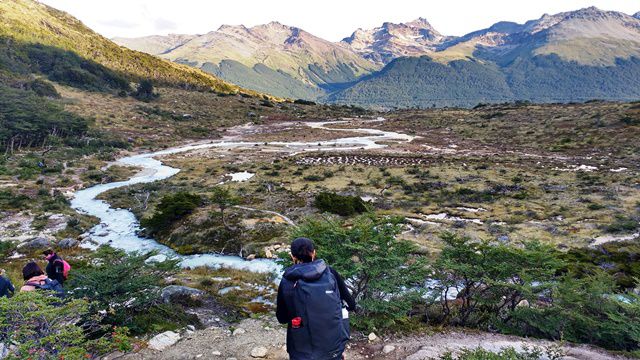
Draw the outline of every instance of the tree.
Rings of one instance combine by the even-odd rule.
[[[177,193],[164,196],[160,202],[156,207],[154,214],[149,218],[145,218],[141,220],[141,225],[146,228],[148,235],[163,234],[170,230],[174,223],[190,214],[202,203],[202,199],[199,195],[186,192],[177,192]]]
[[[343,196],[338,194],[326,192],[322,192],[316,195],[314,204],[320,211],[327,212],[344,216],[350,216],[356,214],[360,214],[368,211],[367,206],[361,198],[356,196]]]
[[[216,187],[212,189],[211,201],[219,207],[220,211],[221,220],[226,229],[230,229],[229,225],[227,224],[224,212],[228,208],[240,204],[240,199],[235,196],[228,188],[220,187]]]
[[[154,93],[154,87],[152,81],[145,79],[140,82],[134,95],[135,98],[142,101],[148,102],[158,97],[158,94]]]
[[[317,247],[318,255],[339,272],[345,279],[353,295],[362,307],[364,313],[355,318],[357,326],[373,329],[391,326],[406,319],[414,304],[418,303],[422,294],[421,289],[427,275],[426,260],[423,256],[415,255],[416,246],[409,241],[395,239],[401,230],[398,219],[383,218],[378,219],[371,215],[364,215],[348,223],[329,218],[311,218],[292,231],[292,237],[307,237],[313,240]]]
[[[492,243],[485,241],[476,242],[450,234],[443,234],[445,246],[440,255],[433,265],[433,279],[436,285],[429,302],[441,309],[438,321],[458,325],[471,325],[486,324],[496,320],[501,322],[508,321],[513,311],[523,300],[534,301],[540,295],[549,289],[556,273],[562,266],[562,262],[558,259],[552,247],[535,242],[528,242],[519,247]],[[450,299],[452,292],[457,292],[456,302],[450,303]]]

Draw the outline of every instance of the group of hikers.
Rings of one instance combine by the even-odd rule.
[[[24,282],[20,290],[21,292],[25,291],[46,290],[55,292],[59,296],[64,296],[63,285],[67,278],[70,269],[70,265],[51,249],[47,249],[42,254],[47,263],[44,272],[37,262],[33,261],[29,262],[23,267],[22,272]],[[6,273],[4,269],[0,269],[0,298],[13,296],[16,290],[10,279],[6,277]]]
[[[278,290],[276,315],[279,322],[287,325],[287,350],[291,360],[305,360],[316,359],[321,360],[344,359],[344,351],[350,336],[349,318],[348,313],[356,310],[356,304],[341,276],[321,259],[317,259],[316,249],[312,241],[306,238],[298,238],[291,243],[291,255],[294,264],[285,270]],[[24,284],[19,291],[35,291],[39,289],[53,291],[58,295],[64,296],[63,286],[70,268],[69,264],[52,250],[47,250],[42,253],[47,262],[44,272],[36,262],[30,262],[22,269]],[[9,279],[5,277],[4,271],[0,273],[0,297],[11,297],[15,290]]]

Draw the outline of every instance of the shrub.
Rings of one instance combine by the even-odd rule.
[[[71,295],[76,298],[85,298],[91,300],[93,312],[106,311],[106,315],[102,321],[103,324],[129,327],[136,334],[143,333],[155,324],[147,322],[147,328],[142,328],[136,318],[142,314],[152,311],[158,305],[160,289],[164,278],[174,273],[177,269],[177,261],[168,261],[159,263],[147,261],[155,254],[149,253],[144,255],[134,254],[128,254],[123,251],[103,246],[98,249],[91,257],[90,265],[75,264],[69,282],[68,288],[74,289]],[[162,321],[166,322],[170,318],[165,315]]]
[[[305,105],[316,105],[316,103],[312,101],[301,99],[296,99],[294,102],[294,104]]]
[[[369,211],[365,203],[360,197],[352,196],[342,196],[334,193],[322,192],[316,195],[314,204],[320,211],[327,212],[344,216],[350,216],[355,214],[359,214]]]
[[[28,88],[39,96],[46,97],[56,98],[60,98],[60,95],[52,84],[48,82],[41,79],[37,79],[27,84],[27,88]]]
[[[574,342],[594,344],[608,349],[633,351],[638,349],[640,342],[640,298],[636,295],[616,295],[614,281],[612,277],[606,273],[597,271],[592,275],[578,279],[574,278],[573,274],[566,274],[553,287],[549,293],[548,306],[536,307],[521,307],[514,310],[510,329],[521,335],[535,336]]]
[[[189,214],[202,203],[202,198],[198,195],[185,192],[180,192],[164,196],[156,208],[152,217],[141,220],[141,224],[147,231],[148,235],[162,234],[170,229],[173,225],[173,223],[183,218]]]
[[[613,223],[605,227],[605,231],[609,233],[613,233],[628,232],[635,231],[640,225],[637,219],[621,215],[617,215]]]
[[[159,95],[154,92],[154,88],[153,84],[150,80],[146,79],[140,82],[133,96],[137,99],[141,101],[148,102],[156,99]]]
[[[42,98],[30,92],[12,89],[0,85],[0,145],[10,152],[21,147],[43,146],[52,137],[63,139],[73,137],[83,137],[88,131],[88,121],[76,115],[65,111],[62,106],[57,103]]]
[[[502,244],[493,244],[485,241],[476,242],[450,234],[443,234],[443,240],[445,245],[439,257],[433,265],[433,278],[437,284],[429,302],[431,307],[439,310],[436,321],[459,325],[476,325],[509,320],[511,312],[524,300],[533,300],[549,288],[556,272],[563,263],[556,258],[553,248],[535,242],[529,242],[520,247],[515,247]],[[448,298],[451,291],[458,291],[456,302],[452,304]]]
[[[22,292],[10,299],[0,297],[0,342],[16,345],[9,348],[9,359],[81,359],[90,358],[114,350],[131,350],[126,341],[127,328],[123,328],[105,337],[89,340],[83,328],[90,328],[92,321],[88,320],[90,313],[90,305],[86,300],[80,299],[61,300],[48,294],[39,292]]]
[[[423,257],[413,255],[416,246],[408,241],[395,239],[401,230],[398,222],[391,219],[376,219],[371,216],[363,216],[354,220],[352,226],[348,227],[343,223],[329,219],[310,219],[293,230],[292,237],[308,237],[315,242],[319,256],[340,273],[348,283],[353,295],[364,311],[353,319],[356,326],[370,330],[388,327],[401,322],[407,318],[413,305],[419,301],[422,293],[418,290],[426,275],[425,261]]]

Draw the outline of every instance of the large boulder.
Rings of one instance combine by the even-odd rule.
[[[180,335],[172,331],[167,331],[157,335],[150,340],[148,344],[148,347],[153,350],[161,351],[177,343],[180,339]]]
[[[184,286],[172,285],[162,288],[161,294],[161,298],[163,302],[167,304],[172,302],[172,299],[180,297],[181,298],[187,297],[194,298],[198,298],[203,296],[204,292],[201,290]]]
[[[77,247],[79,245],[79,241],[72,238],[66,238],[58,242],[57,246],[62,249],[69,249]]]
[[[31,250],[46,249],[51,247],[51,243],[47,238],[43,237],[36,237],[21,244],[19,247],[21,249]]]

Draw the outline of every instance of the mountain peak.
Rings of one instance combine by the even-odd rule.
[[[636,13],[632,16],[638,19],[640,19],[640,11]]]
[[[395,58],[403,56],[420,56],[435,50],[436,46],[443,42],[446,38],[436,31],[424,17],[417,18],[419,19],[404,23],[399,23],[385,22],[379,27],[371,29],[358,29],[349,37],[342,40],[343,44],[349,47],[367,59],[377,63],[387,63]]]

